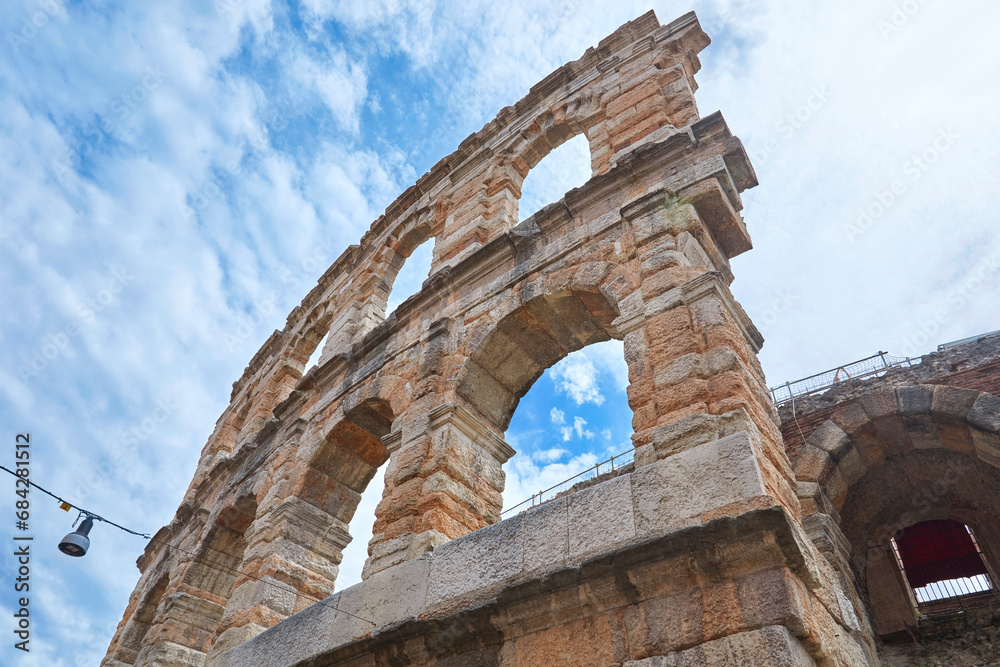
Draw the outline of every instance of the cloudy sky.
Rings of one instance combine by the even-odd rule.
[[[31,432],[32,480],[124,525],[151,533],[170,520],[194,470],[198,455],[246,362],[335,257],[361,234],[392,199],[530,86],[625,22],[653,7],[664,23],[694,8],[714,42],[701,55],[698,101],[703,115],[719,109],[750,151],[761,185],[744,195],[745,215],[756,249],[734,261],[734,291],[767,339],[760,357],[772,385],[883,351],[916,357],[944,342],[1000,328],[1000,239],[993,210],[1000,156],[1000,53],[995,34],[1000,6],[987,0],[855,0],[836,3],[782,0],[484,2],[215,0],[211,2],[134,3],[8,0],[0,11],[0,411],[5,465],[12,466],[16,433]],[[97,665],[139,574],[133,565],[145,542],[99,523],[88,557],[72,560],[54,549],[74,518],[35,491],[27,533],[14,530],[14,485],[1,484],[9,511],[0,525],[3,555],[11,552],[11,533],[32,534],[30,655],[12,649],[12,557],[1,556],[0,664]],[[620,343],[585,349],[549,370],[523,401],[507,435],[520,453],[508,464],[508,505],[627,446],[630,430]],[[571,141],[530,173],[521,210],[526,215],[589,178],[585,144]],[[377,488],[355,518],[340,585],[358,581]],[[427,247],[405,266],[393,297],[397,302],[426,276]]]

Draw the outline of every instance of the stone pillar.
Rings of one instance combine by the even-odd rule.
[[[390,454],[385,493],[376,511],[375,534],[369,546],[369,558],[362,573],[365,579],[377,572],[430,551],[436,546],[496,522],[500,517],[504,484],[503,465],[515,451],[478,416],[458,403],[446,403],[429,410],[383,439]]]
[[[635,244],[641,283],[641,289],[622,300],[616,325],[623,335],[630,366],[629,404],[632,409],[637,465],[641,466],[739,431],[748,431],[754,440],[767,492],[798,517],[799,503],[794,491],[793,476],[783,445],[777,419],[756,354],[764,340],[729,291],[729,264],[694,206],[663,197],[643,199],[623,210]]]
[[[520,186],[529,168],[522,158],[512,155],[503,155],[489,161],[484,160],[474,168],[459,175],[462,179],[450,196],[443,231],[434,246],[432,263],[436,271],[445,266],[453,266],[500,234],[504,233],[517,224]]]
[[[285,499],[253,523],[246,533],[247,545],[239,578],[221,617],[210,657],[242,643],[291,615],[332,594],[343,550],[351,540],[345,523],[298,497],[293,496]]]
[[[223,612],[222,605],[186,592],[177,592],[167,596],[162,606],[162,611],[155,620],[146,638],[145,647],[138,655],[134,663],[135,667],[178,667],[182,665],[203,665],[205,655],[212,643],[215,627]]]
[[[875,629],[878,635],[883,637],[900,632],[910,632],[918,625],[914,607],[914,601],[889,545],[868,548],[866,567],[867,588]]]
[[[694,74],[700,67],[697,56],[692,52],[683,55],[662,53],[655,60],[655,74],[649,75],[650,62],[643,60],[633,60],[623,67],[621,76],[614,79],[613,85],[604,88],[600,94],[603,110],[598,122],[593,122],[588,132],[592,147],[592,169],[595,174],[602,174],[614,167],[620,157],[641,144],[658,141],[682,128],[688,127],[699,119],[694,93],[696,89]]]

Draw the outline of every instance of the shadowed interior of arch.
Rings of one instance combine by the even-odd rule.
[[[331,531],[340,532],[343,537],[351,536],[350,542],[342,553],[352,559],[335,582],[336,589],[340,590],[360,581],[360,568],[367,553],[367,543],[372,534],[374,519],[374,508],[382,494],[384,483],[381,478],[389,455],[380,439],[390,431],[394,416],[388,403],[379,399],[370,399],[348,411],[327,436],[323,445],[309,463],[313,472],[303,479],[300,497],[328,514],[333,520]],[[360,563],[355,562],[360,556]]]

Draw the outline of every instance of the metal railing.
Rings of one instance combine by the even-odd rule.
[[[918,603],[922,604],[947,600],[953,598],[960,598],[978,593],[990,592],[993,590],[987,575],[977,575],[973,577],[945,580],[931,583],[919,588],[913,589]]]
[[[634,447],[624,452],[620,453],[546,489],[503,511],[502,516],[519,509],[524,511],[555,498],[564,490],[582,482],[620,469],[634,461]]]
[[[922,357],[913,358],[892,356],[881,351],[872,356],[792,382],[787,382],[770,389],[773,402],[779,406],[795,398],[823,391],[842,381],[882,375],[890,368],[919,364]]]
[[[997,598],[998,593],[989,575],[984,574],[932,582],[920,587],[914,588],[910,585],[908,575],[895,538],[890,538],[890,549],[899,570],[903,573],[906,584],[913,593],[917,610],[922,613],[947,612],[957,610],[963,611],[969,606],[979,606],[984,599]],[[978,542],[972,530],[966,524],[965,528],[972,542],[976,553],[982,561],[985,569],[986,561]]]

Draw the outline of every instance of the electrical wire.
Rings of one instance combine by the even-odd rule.
[[[285,592],[290,592],[312,600],[319,604],[332,609],[336,612],[364,621],[377,628],[377,624],[369,619],[351,613],[328,604],[323,600],[299,591],[293,588],[282,586],[270,581],[243,572],[216,561],[209,561],[202,559],[195,553],[160,540],[155,539],[147,533],[141,533],[124,527],[88,510],[82,508],[51,492],[27,478],[21,476],[4,466],[0,465],[0,469],[9,473],[19,479],[23,479],[29,484],[62,503],[76,509],[82,514],[92,519],[104,522],[132,535],[138,536],[165,547],[191,556],[197,560],[202,560],[204,564],[223,569],[247,578],[273,587]],[[221,554],[228,557],[231,555],[214,547],[205,546],[204,548]]]
[[[24,479],[27,483],[59,501],[64,504],[76,509],[83,514],[92,519],[104,522],[128,533],[150,540],[153,538],[148,534],[136,532],[106,519],[97,514],[69,502],[44,488],[27,478],[21,476],[0,464],[0,469],[5,471],[20,479]]]

